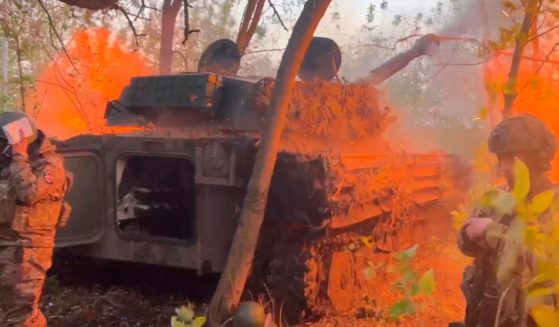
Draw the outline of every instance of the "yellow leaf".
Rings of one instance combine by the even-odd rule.
[[[190,305],[186,306],[182,305],[179,309],[175,309],[175,311],[177,315],[179,320],[186,321],[190,321],[193,319],[194,315],[194,311]]]
[[[545,297],[556,293],[554,288],[540,288],[529,292],[528,295],[528,297],[533,298]]]
[[[374,244],[374,242],[371,237],[362,237],[361,240],[364,245],[368,248],[370,249],[373,248]]]
[[[538,262],[537,263],[537,270],[539,277],[543,280],[553,280],[557,281],[559,278],[559,267],[552,262],[544,261],[540,261]]]
[[[426,294],[430,294],[435,290],[436,286],[435,280],[434,273],[433,269],[430,269],[423,274],[418,283],[419,287],[421,293]]]
[[[534,250],[538,247],[537,246],[541,244],[543,240],[543,235],[538,227],[539,226],[529,226],[525,228],[524,235],[524,242],[528,248]]]
[[[514,173],[514,187],[512,192],[514,196],[517,201],[521,201],[525,199],[529,192],[530,188],[530,180],[529,171],[527,166],[522,160],[516,159],[514,163],[513,171]]]
[[[552,189],[548,191],[542,192],[535,196],[529,205],[529,209],[533,212],[537,214],[541,213],[548,209],[551,205],[555,197],[555,193]]]
[[[538,326],[543,327],[554,327],[559,326],[559,312],[550,306],[541,306],[533,309],[531,315],[536,322]]]
[[[196,327],[201,327],[205,325],[207,320],[208,319],[204,316],[199,316],[194,319],[193,324]]]

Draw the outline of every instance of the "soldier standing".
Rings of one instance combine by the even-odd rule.
[[[16,144],[9,144],[7,134],[0,128],[0,150],[7,167],[2,171],[0,182],[0,304],[6,315],[6,320],[0,325],[10,327],[44,327],[47,323],[38,306],[47,271],[51,266],[56,228],[66,225],[71,208],[64,201],[65,192],[70,185],[70,174],[65,171],[62,157],[55,152],[55,148],[42,132],[34,127],[29,117],[20,112],[5,112],[0,114],[0,127],[24,119],[28,120],[33,132],[31,136],[25,137],[24,131],[20,131],[20,141]]]
[[[499,302],[506,288],[498,283],[496,276],[499,260],[502,254],[504,243],[502,239],[507,236],[506,231],[514,217],[506,216],[498,222],[483,212],[479,212],[467,221],[462,227],[458,236],[458,245],[464,254],[475,258],[473,266],[466,267],[462,289],[465,295],[467,303],[465,322],[466,327],[479,327],[494,326],[497,314],[499,314],[499,326],[519,326],[523,317],[522,299],[523,295],[520,287],[508,288],[499,310]],[[528,114],[520,114],[505,119],[494,128],[488,140],[489,150],[498,157],[499,166],[507,181],[507,188],[511,189],[514,185],[513,165],[515,158],[522,160],[529,167],[531,185],[529,197],[536,195],[544,191],[556,188],[547,173],[551,168],[551,163],[556,151],[556,143],[555,138],[544,123],[533,116]],[[528,316],[527,326],[536,326],[534,321]],[[454,323],[449,326],[464,326],[463,324]]]

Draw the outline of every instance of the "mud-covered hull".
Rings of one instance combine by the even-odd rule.
[[[60,151],[65,157],[67,166],[75,175],[75,185],[68,195],[74,210],[68,226],[59,232],[57,244],[61,247],[76,247],[68,250],[84,255],[109,259],[182,267],[207,272],[220,272],[226,259],[255,157],[255,140],[243,137],[225,139],[197,138],[193,139],[148,137],[117,135],[81,136],[57,144]],[[415,165],[408,171],[416,175],[412,179],[419,182],[413,192],[415,206],[441,200],[443,190],[438,186],[444,167],[445,156],[408,156],[409,162],[402,166],[405,160],[401,157],[391,159],[373,154],[348,155],[335,162],[333,158],[297,153],[281,152],[278,157],[269,193],[266,221],[281,226],[274,232],[287,234],[292,228],[329,229],[345,228],[390,212],[397,185],[393,183],[380,187],[390,166],[390,173],[401,172],[389,164],[389,160],[397,160],[398,167],[409,169],[410,164]],[[156,209],[145,218],[155,220],[160,224],[173,223],[174,230],[167,231],[147,223],[135,228],[127,227],[133,224],[134,218],[119,216],[119,207],[135,180],[133,174],[143,175],[137,182],[137,189],[155,193],[154,187],[178,188],[172,180],[183,176],[181,202],[189,202],[189,208],[184,208],[179,220],[166,219],[167,212],[161,211],[160,218]],[[160,174],[169,174],[167,180],[157,179]],[[410,178],[402,180],[409,185]],[[176,233],[182,227],[184,232]],[[215,151],[213,156],[206,153]]]
[[[84,135],[57,143],[75,177],[75,188],[70,191],[69,199],[74,209],[69,225],[58,234],[58,246],[71,253],[99,258],[178,267],[196,270],[201,274],[222,272],[227,259],[256,155],[275,81],[266,78],[256,81],[235,77],[193,73],[170,76],[151,76],[134,78],[118,100],[112,101],[107,106],[106,119],[109,126],[137,129],[135,133],[126,135]],[[455,165],[450,156],[443,154],[413,154],[395,153],[381,135],[394,119],[388,109],[378,106],[378,92],[371,85],[318,82],[296,82],[289,104],[286,121],[268,195],[266,212],[249,285],[257,291],[266,284],[276,303],[285,303],[285,315],[293,323],[303,314],[317,314],[340,308],[337,295],[346,292],[342,286],[347,274],[336,267],[353,267],[350,253],[365,239],[370,239],[379,253],[395,252],[394,239],[426,218],[435,222],[445,218],[445,206],[451,206],[447,192],[454,187]]]

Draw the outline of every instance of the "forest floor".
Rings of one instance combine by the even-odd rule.
[[[215,286],[218,276],[207,276],[203,280],[197,279],[180,270],[136,265],[66,259],[58,259],[47,280],[41,306],[49,322],[49,327],[69,327],[80,326],[87,327],[170,326],[170,319],[175,309],[190,300],[199,303],[205,303],[209,300],[206,288]],[[452,240],[444,241],[431,239],[419,249],[418,255],[413,261],[413,267],[420,274],[432,267],[435,273],[436,289],[431,296],[416,299],[417,311],[415,315],[402,318],[398,323],[367,317],[367,309],[372,304],[365,299],[376,298],[374,312],[388,312],[390,306],[401,299],[402,295],[392,286],[396,278],[394,274],[381,273],[370,279],[360,296],[352,298],[350,305],[356,308],[364,308],[359,315],[329,315],[317,322],[304,324],[311,327],[392,326],[410,327],[421,326],[446,326],[449,322],[462,320],[465,304],[459,287],[464,267],[469,260],[461,255]],[[3,315],[0,311],[0,322]]]

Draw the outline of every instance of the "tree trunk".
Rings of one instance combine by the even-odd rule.
[[[212,321],[219,322],[232,313],[234,307],[238,304],[248,276],[250,272],[260,230],[263,221],[269,187],[277,155],[289,100],[296,76],[313,35],[331,0],[308,0],[305,5],[296,23],[279,67],[270,105],[267,111],[265,125],[254,168],[248,187],[238,225],[224,270],[215,293],[210,304],[210,313]]]
[[[25,86],[24,84],[25,82],[23,74],[21,53],[22,52],[21,47],[19,41],[19,35],[17,34],[16,33],[15,38],[16,48],[15,46],[16,53],[16,57],[18,66],[19,80],[20,87],[21,105],[21,111],[25,112],[26,110],[25,97]]]
[[[532,52],[533,57],[537,59],[541,59],[543,58],[540,45],[540,41],[538,37],[535,37],[532,41]],[[538,33],[538,25],[537,23],[533,23],[530,28],[532,36],[536,36]],[[533,64],[533,68],[534,74],[537,74],[540,68],[540,63],[536,60],[534,60],[532,64]]]
[[[525,14],[520,31],[516,38],[516,43],[511,64],[508,81],[505,87],[504,96],[504,101],[503,118],[506,118],[512,115],[513,111],[512,111],[515,100],[517,96],[517,83],[518,75],[522,58],[523,52],[528,40],[528,35],[532,24],[539,14],[539,7],[542,0],[528,0],[525,9]]]
[[[261,17],[265,1],[266,0],[249,0],[246,7],[241,23],[236,42],[240,50],[242,56],[246,50],[255,32]]]
[[[160,74],[169,74],[171,73],[173,57],[173,49],[174,33],[177,15],[182,5],[182,0],[164,0],[161,16],[161,30],[160,53],[159,63],[160,69]]]

